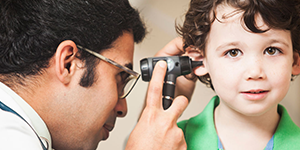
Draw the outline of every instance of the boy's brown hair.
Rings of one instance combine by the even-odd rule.
[[[256,25],[255,18],[258,14],[260,14],[264,22],[269,28],[278,29],[289,30],[291,33],[292,42],[293,46],[293,51],[300,53],[300,0],[191,0],[189,8],[185,16],[185,20],[183,26],[177,26],[177,32],[183,37],[184,45],[184,49],[188,47],[193,47],[198,49],[202,51],[202,52],[205,57],[205,49],[207,37],[209,33],[211,25],[215,20],[219,20],[219,18],[216,18],[215,11],[217,6],[221,4],[225,4],[236,8],[236,12],[243,12],[241,20],[250,31],[256,33],[263,33],[267,31],[261,29]],[[208,74],[199,77],[200,81],[204,83],[214,89]]]

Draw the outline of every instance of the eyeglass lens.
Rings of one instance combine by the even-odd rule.
[[[136,82],[137,78],[132,75],[128,76],[119,86],[119,97],[121,98],[125,98],[129,93],[133,87]]]

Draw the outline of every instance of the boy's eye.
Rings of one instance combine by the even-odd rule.
[[[281,52],[278,48],[272,47],[267,47],[269,48],[265,49],[264,53],[268,55],[277,55],[278,53],[282,53]]]
[[[240,50],[236,49],[233,49],[228,51],[224,54],[226,55],[233,58],[236,57],[240,56],[242,53]]]

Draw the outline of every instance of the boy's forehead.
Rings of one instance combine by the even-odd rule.
[[[243,13],[241,12],[243,11],[239,10],[238,9],[226,4],[220,4],[216,7],[215,11],[215,15],[217,18],[217,19],[221,21],[221,20],[225,20],[237,17],[241,15]]]
[[[241,23],[243,26],[245,25],[243,19],[244,19],[243,16],[244,11],[240,9],[232,7],[232,6],[225,4],[221,4],[216,7],[215,14],[216,20],[222,23],[235,22]],[[266,24],[259,13],[255,17],[255,24],[258,29],[263,30],[268,30],[269,28]],[[245,29],[247,29],[246,27]]]
[[[283,45],[286,47],[291,48],[291,44],[292,46],[290,31],[270,28],[266,25],[262,18],[259,14],[254,18],[256,27],[262,30],[266,30],[266,32],[258,33],[253,32],[248,29],[245,24],[243,20],[243,12],[233,7],[226,5],[219,5],[215,11],[216,20],[212,23],[210,32],[208,36],[207,42],[214,41],[213,46],[209,44],[206,45],[206,49],[209,47],[221,47],[222,45],[235,47],[241,44],[248,44],[257,40],[250,40],[253,39],[258,39],[264,37],[260,42],[260,44],[264,42],[270,44],[274,44],[274,43]],[[218,42],[215,41],[220,41]]]

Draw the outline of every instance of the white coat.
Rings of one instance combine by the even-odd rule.
[[[4,84],[0,82],[0,101],[12,109],[24,118],[30,125],[30,126],[23,120],[18,116],[10,112],[4,111],[0,108],[0,150],[19,150],[23,149],[28,150],[43,150],[40,142],[35,132],[36,132],[48,150],[52,150],[51,145],[51,139],[50,134],[46,125],[39,115],[36,113],[32,107],[12,90]]]

